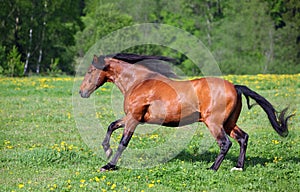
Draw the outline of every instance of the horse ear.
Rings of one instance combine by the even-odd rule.
[[[95,55],[94,54],[93,63],[97,64],[95,63],[98,63],[98,57]]]

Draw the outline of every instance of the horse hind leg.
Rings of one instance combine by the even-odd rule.
[[[238,171],[242,171],[244,169],[244,165],[246,153],[248,140],[249,137],[248,134],[241,129],[240,129],[236,124],[232,130],[231,130],[229,135],[239,143],[240,147],[240,152],[237,163],[236,167],[232,168],[231,171],[238,170]]]
[[[209,168],[216,171],[219,169],[219,168],[227,153],[232,145],[232,142],[231,142],[226,134],[226,133],[222,126],[218,126],[217,124],[213,123],[209,123],[205,122],[205,123],[216,140],[220,148],[220,152],[215,160],[215,161],[211,167]]]
[[[248,134],[241,129],[236,125],[236,123],[239,117],[241,110],[242,106],[242,102],[240,94],[237,98],[237,100],[236,105],[235,105],[231,114],[224,125],[225,130],[228,135],[239,143],[240,147],[240,152],[238,160],[236,167],[232,168],[231,171],[238,170],[238,171],[242,171],[244,167],[245,156],[247,147],[248,137],[249,137]]]

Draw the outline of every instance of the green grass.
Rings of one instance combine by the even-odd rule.
[[[72,91],[74,83],[74,79],[69,77],[59,78],[0,78],[0,85],[0,127],[0,191],[144,191],[300,191],[300,120],[299,116],[300,108],[300,75],[260,76],[230,76],[224,77],[236,83],[247,85],[265,97],[279,109],[290,106],[290,111],[298,113],[289,122],[290,135],[286,138],[281,138],[271,127],[264,112],[258,107],[248,110],[245,104],[238,124],[250,135],[244,172],[229,172],[236,163],[239,151],[238,144],[233,141],[233,146],[226,157],[218,172],[206,170],[213,162],[219,151],[218,146],[214,143],[204,150],[200,144],[204,141],[213,142],[211,136],[206,136],[206,127],[202,124],[198,127],[192,139],[180,153],[169,161],[149,168],[132,169],[124,167],[121,160],[119,170],[112,172],[100,173],[99,168],[107,163],[99,147],[101,154],[88,147],[77,126],[75,116],[73,112]],[[114,112],[110,107],[112,99],[117,91],[109,84],[95,92],[93,98],[97,104],[95,114],[103,126],[107,126],[116,119]],[[170,128],[157,128],[148,134],[136,134],[130,143],[129,147],[142,150],[166,141],[168,134],[174,130]],[[115,148],[123,130],[117,130],[113,137],[112,143]],[[159,158],[152,155],[153,160]]]

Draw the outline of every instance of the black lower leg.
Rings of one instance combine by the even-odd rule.
[[[220,147],[220,152],[214,163],[210,168],[211,169],[217,171],[221,164],[224,159],[224,158],[229,150],[232,144],[232,143],[226,135],[225,135],[222,139],[218,140],[218,143]]]
[[[238,139],[238,142],[240,146],[240,152],[238,160],[237,165],[236,167],[238,168],[242,168],[242,169],[244,168],[245,156],[247,147],[248,139],[249,138],[248,134],[244,133],[242,137]]]
[[[122,153],[126,148],[127,147],[130,140],[133,134],[133,132],[128,132],[127,134],[123,134],[122,138],[119,145],[116,153],[110,162],[106,165],[101,168],[101,171],[112,170],[116,168],[117,161],[118,161]]]
[[[110,139],[112,134],[115,130],[124,126],[124,124],[123,124],[121,119],[118,120],[113,122],[109,125],[109,126],[105,137],[102,143],[103,148],[106,153],[106,154],[108,158],[110,157],[112,152],[107,152],[111,150],[110,147]]]

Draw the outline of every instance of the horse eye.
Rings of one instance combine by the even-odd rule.
[[[87,74],[88,73],[89,74],[91,74],[93,70],[92,69],[88,70]]]

